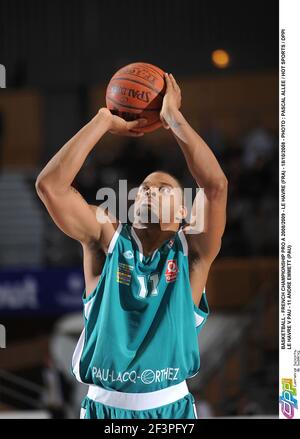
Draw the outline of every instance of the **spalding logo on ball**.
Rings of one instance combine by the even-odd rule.
[[[138,62],[127,65],[116,72],[111,79],[107,87],[106,94],[106,105],[112,114],[119,116],[128,121],[132,121],[141,118],[145,118],[149,121],[147,125],[137,129],[137,131],[146,132],[154,131],[162,125],[159,116],[166,88],[164,76],[164,71],[154,65],[147,63]]]

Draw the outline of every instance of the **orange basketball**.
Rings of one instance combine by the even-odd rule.
[[[148,63],[139,62],[127,65],[116,72],[111,79],[107,87],[106,94],[106,103],[107,107],[112,113],[121,117],[127,121],[131,121],[140,118],[145,118],[149,121],[147,125],[137,129],[137,131],[148,132],[154,131],[161,126],[161,122],[159,116],[166,88],[164,76],[164,71],[157,67]]]

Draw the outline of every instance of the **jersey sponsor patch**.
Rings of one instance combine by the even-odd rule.
[[[92,366],[92,374],[93,378],[97,378],[103,381],[111,382],[112,383],[116,381],[123,382],[127,382],[129,381],[134,384],[138,384],[141,383],[146,384],[150,384],[158,382],[171,381],[175,381],[179,379],[180,368],[169,367],[162,369],[145,369],[139,372],[135,370],[128,371],[122,372],[116,371],[112,369],[103,369]]]
[[[178,271],[177,261],[172,259],[167,261],[167,268],[165,273],[166,281],[167,282],[172,282],[176,280]]]
[[[117,282],[128,286],[130,285],[131,277],[131,273],[134,268],[133,266],[123,263],[119,262],[118,264],[117,277]]]
[[[172,239],[168,242],[167,246],[170,248],[172,248],[174,243],[174,239]]]

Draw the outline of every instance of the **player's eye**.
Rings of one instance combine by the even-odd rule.
[[[164,194],[162,195],[167,195],[171,193],[172,189],[172,187],[168,186],[161,186],[159,190],[160,190],[160,193]]]

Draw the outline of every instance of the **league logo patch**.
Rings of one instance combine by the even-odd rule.
[[[133,252],[130,250],[129,250],[125,252],[124,251],[123,256],[127,259],[133,259],[134,257]]]
[[[178,271],[179,271],[178,268],[176,260],[168,260],[167,263],[167,268],[165,274],[166,278],[166,282],[171,282],[176,280]]]

